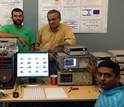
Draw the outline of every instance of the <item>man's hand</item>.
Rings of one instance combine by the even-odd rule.
[[[59,51],[63,49],[63,45],[59,44],[55,44],[57,45],[51,46],[51,48],[47,51],[50,52],[55,52]]]
[[[25,40],[21,37],[19,37],[18,39],[22,44],[24,48],[26,45],[26,44]]]
[[[48,52],[56,52],[57,46],[54,46],[49,49],[48,48]]]
[[[88,64],[87,67],[88,71],[92,73],[93,74],[95,74],[97,71],[97,66],[94,64]]]

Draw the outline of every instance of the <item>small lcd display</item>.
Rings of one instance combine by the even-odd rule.
[[[65,58],[64,61],[64,68],[71,68],[76,67],[76,58]]]

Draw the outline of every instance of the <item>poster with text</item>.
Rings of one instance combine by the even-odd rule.
[[[42,27],[43,26],[48,23],[47,20],[47,12],[52,9],[55,9],[60,11],[61,13],[62,21],[60,22],[66,23],[71,26],[74,32],[77,33],[106,33],[107,31],[107,26],[108,8],[108,0],[45,0],[39,0],[38,3],[38,28]]]

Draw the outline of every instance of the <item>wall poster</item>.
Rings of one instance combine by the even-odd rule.
[[[60,11],[61,13],[62,18],[62,22],[64,22],[68,24],[72,27],[74,32],[77,33],[106,33],[107,31],[107,24],[108,4],[108,0],[39,0],[38,3],[39,7],[38,5],[38,28],[39,28],[45,24],[47,23],[47,14],[48,10],[52,9],[56,9]]]

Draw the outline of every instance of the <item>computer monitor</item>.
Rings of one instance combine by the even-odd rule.
[[[31,78],[35,79],[39,77],[45,77],[49,76],[49,66],[48,57],[48,53],[46,52],[36,52],[20,53],[21,52],[17,53],[17,77],[23,78],[27,78],[31,79]]]

